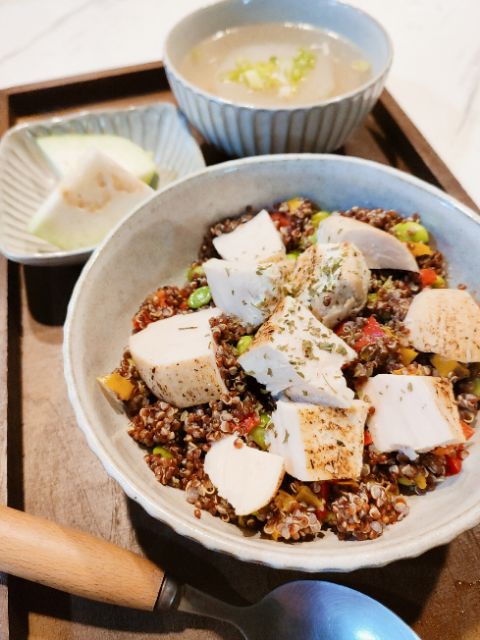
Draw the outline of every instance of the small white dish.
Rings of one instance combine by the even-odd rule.
[[[199,147],[189,131],[187,124],[173,104],[159,103],[151,106],[83,112],[70,116],[53,118],[29,124],[18,125],[7,132],[0,143],[0,251],[9,259],[20,263],[42,266],[65,265],[85,262],[95,247],[70,251],[65,251],[29,233],[27,229],[28,221],[56,184],[58,177],[35,141],[38,136],[53,134],[80,133],[99,133],[119,135],[129,139],[152,153],[158,168],[159,179],[157,189],[162,188],[173,181],[205,167],[205,162]]]
[[[440,190],[416,178],[389,167],[358,158],[327,155],[294,154],[251,158],[229,162],[205,169],[163,190],[140,208],[106,238],[82,272],[71,299],[65,328],[64,361],[68,393],[78,422],[90,446],[110,475],[118,481],[130,498],[138,502],[152,516],[167,523],[179,533],[193,539],[214,550],[228,553],[240,559],[284,569],[308,571],[351,571],[363,567],[380,566],[402,558],[417,556],[433,547],[444,544],[480,521],[480,441],[476,434],[461,474],[447,479],[433,493],[408,499],[411,511],[405,519],[388,528],[379,539],[360,542],[342,542],[332,534],[309,542],[287,544],[255,536],[248,537],[237,527],[202,511],[201,520],[194,517],[194,507],[187,503],[184,491],[160,485],[144,460],[145,452],[128,436],[128,417],[114,411],[101,392],[95,378],[112,370],[118,363],[131,330],[131,319],[145,296],[163,284],[183,282],[187,265],[195,259],[203,237],[209,226],[226,216],[236,215],[250,205],[257,210],[297,194],[309,197],[327,210],[347,209],[354,205],[397,210],[405,216],[417,210],[448,262],[450,284],[465,283],[478,300],[480,220],[476,214]]]

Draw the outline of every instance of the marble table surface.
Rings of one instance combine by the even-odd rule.
[[[480,20],[480,0],[401,0],[349,0],[380,20],[391,34],[395,50],[395,59],[387,84],[389,90],[477,203],[480,203],[480,43],[477,33]],[[70,0],[0,0],[0,89],[22,84],[158,60],[162,57],[163,40],[167,29],[177,18],[196,7],[205,4],[206,0]]]

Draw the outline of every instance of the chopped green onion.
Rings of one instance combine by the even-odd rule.
[[[290,94],[295,92],[299,83],[316,64],[316,55],[311,49],[299,48],[297,54],[291,59],[280,59],[273,55],[267,60],[253,62],[252,60],[242,58],[237,60],[235,68],[221,75],[221,81],[243,84],[250,90],[256,91],[276,89],[283,94]]]

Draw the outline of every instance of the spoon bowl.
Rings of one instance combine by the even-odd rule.
[[[232,607],[188,586],[184,587],[176,609],[186,612],[201,614],[227,621],[235,625],[247,640],[331,640],[419,640],[418,636],[395,614],[377,601],[362,593],[341,585],[324,581],[304,580],[285,584],[275,589],[256,604],[246,607]]]

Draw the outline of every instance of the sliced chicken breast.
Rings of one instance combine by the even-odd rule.
[[[235,316],[246,326],[255,328],[266,320],[277,303],[282,296],[287,277],[293,265],[293,261],[285,258],[279,260],[267,261],[261,263],[214,259],[209,260],[203,264],[205,272],[215,305],[227,314]]]
[[[357,357],[356,353],[339,337],[315,318],[309,310],[289,295],[281,301],[268,321],[260,327],[248,351],[239,358],[239,362],[246,372],[254,377],[274,395],[284,391],[291,397],[308,402],[322,403],[332,406],[349,407],[353,398],[353,392],[347,386],[340,368]]]
[[[247,222],[240,225],[232,232],[223,234],[213,239],[213,245],[223,259],[235,261],[239,260],[257,262],[271,257],[277,254],[285,254],[286,250],[281,236],[267,211],[263,210]]]
[[[473,298],[467,291],[455,289],[425,289],[413,298],[404,322],[410,332],[410,339],[414,347],[420,351],[437,354],[445,358],[459,361],[463,363],[480,362],[480,308]]]
[[[350,242],[317,244],[310,247],[298,258],[292,278],[292,289],[296,298],[309,309],[326,326],[332,328],[342,320],[361,310],[366,305],[370,278],[370,272],[362,253]]]
[[[321,222],[317,231],[317,243],[328,243],[351,242],[361,251],[370,269],[393,269],[411,271],[420,271],[417,263],[407,246],[392,235],[369,224],[347,217],[336,214],[330,216]]]
[[[290,402],[283,399],[277,401],[277,407],[272,416],[271,426],[267,430],[266,440],[269,445],[269,451],[284,457],[286,471],[295,478],[304,481],[314,481],[338,479],[356,479],[360,477],[363,463],[364,427],[369,405],[359,400],[353,400],[350,408],[335,408],[296,402]]]
[[[264,452],[247,446],[242,440],[232,435],[215,442],[205,456],[204,468],[219,495],[228,501],[233,507],[237,515],[248,515],[268,504],[278,491],[284,475],[284,462],[282,457],[268,452]]]
[[[381,374],[368,379],[359,393],[360,397],[374,407],[375,411],[368,419],[368,425],[375,447],[382,452],[402,450],[412,457],[411,452],[425,452],[440,446],[461,443],[465,440],[451,382],[443,378],[428,376]]]
[[[158,397],[179,407],[187,407],[220,399],[222,395],[228,392],[216,363],[215,346],[209,323],[210,318],[221,314],[220,309],[210,308],[195,313],[177,315],[151,323],[146,328],[130,337],[129,348],[133,359],[145,384]]]

